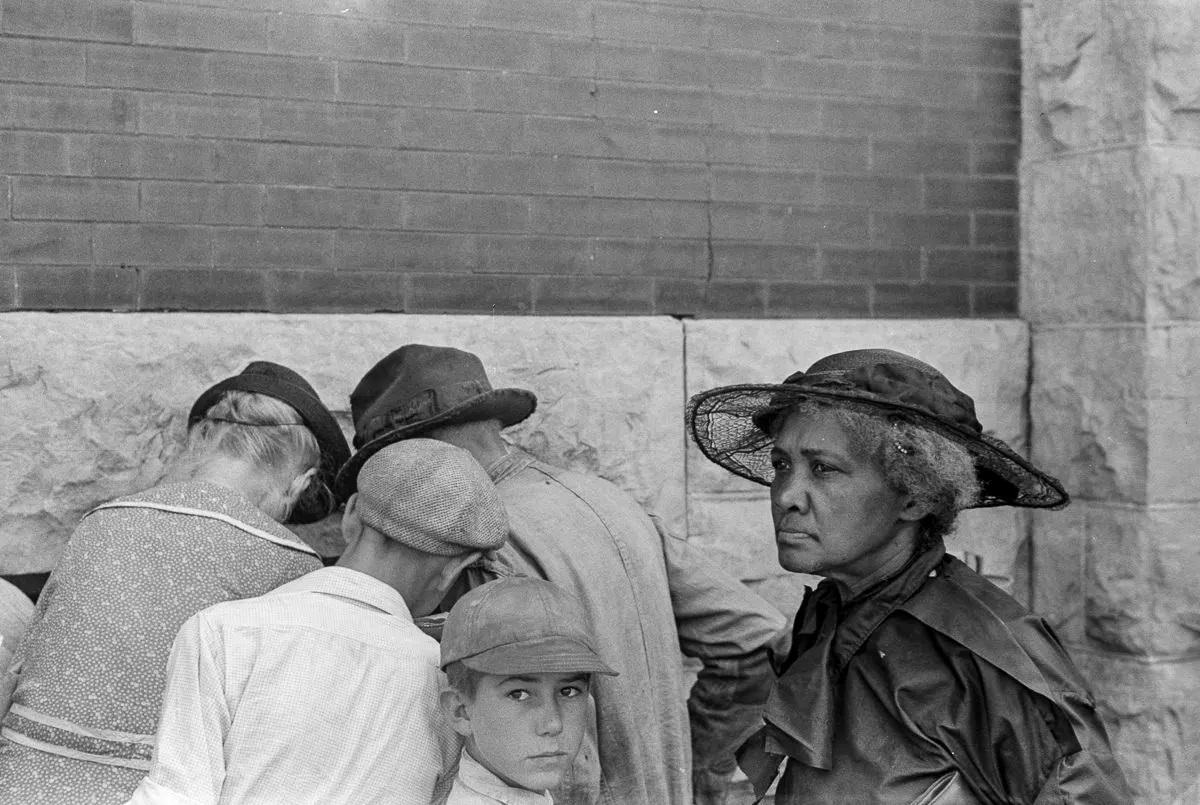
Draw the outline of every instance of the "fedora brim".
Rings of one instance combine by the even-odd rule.
[[[363,465],[372,455],[389,445],[405,439],[417,437],[436,427],[492,419],[498,419],[505,428],[526,420],[536,408],[537,400],[533,393],[523,389],[503,388],[488,391],[430,417],[402,425],[384,432],[367,442],[352,455],[337,474],[336,489],[343,501],[357,490],[357,476]]]
[[[694,395],[689,401],[686,416],[687,430],[705,457],[734,474],[759,484],[770,486],[773,478],[770,455],[774,439],[759,425],[799,400],[807,398],[823,399],[850,405],[872,413],[899,416],[916,425],[939,433],[965,448],[972,455],[980,485],[980,497],[968,508],[976,508],[1006,505],[1033,508],[1060,508],[1069,502],[1069,496],[1057,479],[1039,470],[1000,439],[967,429],[933,416],[919,407],[881,398],[871,392],[847,388],[815,388],[784,384],[748,384],[716,388]]]

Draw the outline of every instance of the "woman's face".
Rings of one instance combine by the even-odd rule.
[[[779,562],[786,570],[825,576],[849,584],[866,577],[903,552],[907,557],[915,548],[919,515],[910,499],[891,489],[873,460],[854,449],[847,434],[831,412],[820,411],[812,415],[787,414],[777,431],[771,456],[775,474],[770,492]]]

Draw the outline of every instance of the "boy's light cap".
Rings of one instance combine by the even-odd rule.
[[[581,605],[574,595],[550,582],[531,577],[509,577],[490,582],[468,592],[454,605],[446,621],[441,640],[441,664],[443,668],[454,662],[460,662],[475,671],[490,674],[569,673],[584,672],[617,675],[598,655]]]
[[[375,453],[364,465],[359,475],[357,507],[362,521],[388,537],[425,553],[446,556],[457,556],[473,551],[490,551],[501,547],[507,539],[508,524],[503,506],[488,475],[468,451],[442,442],[428,439],[410,439],[390,445]]]

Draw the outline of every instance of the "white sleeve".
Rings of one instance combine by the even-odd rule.
[[[129,802],[135,805],[216,805],[220,799],[225,776],[224,741],[230,727],[231,713],[224,687],[225,665],[224,646],[221,633],[201,612],[184,623],[174,641],[167,670],[167,681],[156,736],[151,770]]]

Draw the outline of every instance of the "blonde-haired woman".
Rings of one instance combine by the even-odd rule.
[[[16,687],[0,733],[0,801],[26,803],[117,803],[126,800],[148,769],[171,643],[180,625],[193,614],[220,601],[257,596],[321,566],[319,555],[280,523],[314,522],[333,512],[339,503],[331,489],[333,476],[350,451],[335,419],[302,376],[276,363],[255,362],[201,394],[189,413],[187,444],[160,484],[144,492],[99,505],[82,518],[40,597],[37,613],[10,667],[8,682]]]

